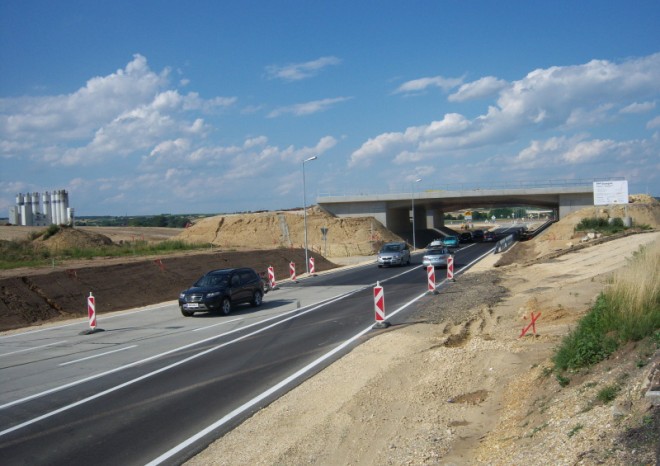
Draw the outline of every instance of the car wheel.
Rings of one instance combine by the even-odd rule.
[[[257,290],[253,293],[253,297],[251,303],[252,307],[260,307],[263,301],[263,296],[261,292]]]
[[[409,265],[411,264],[411,260],[410,255],[407,260],[407,263],[405,264]]]
[[[181,312],[184,317],[191,317],[194,315],[194,311],[185,310],[183,307],[180,307]]]
[[[225,315],[226,315],[230,314],[231,310],[231,302],[229,298],[225,296],[222,301],[221,308],[221,312]]]

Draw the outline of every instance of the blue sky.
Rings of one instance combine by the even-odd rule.
[[[297,1],[152,1],[99,0],[67,1],[0,0],[0,217],[6,217],[17,193],[66,189],[77,215],[145,215],[165,213],[217,213],[298,207],[302,205],[302,161],[316,155],[318,159],[305,164],[308,205],[320,194],[407,192],[418,178],[417,190],[536,181],[626,177],[630,193],[660,194],[660,1]]]

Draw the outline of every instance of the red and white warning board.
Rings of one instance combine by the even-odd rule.
[[[428,287],[428,291],[431,292],[435,292],[436,288],[435,279],[435,267],[432,265],[427,266]]]
[[[376,323],[383,322],[385,318],[384,295],[383,287],[378,284],[373,288],[374,296],[375,318]]]
[[[95,303],[95,299],[91,292],[90,291],[90,295],[87,299],[89,325],[92,330],[96,329],[97,324],[96,321]]]
[[[274,268],[271,266],[269,266],[268,269],[268,278],[271,289],[275,289],[276,288],[276,284],[275,277]]]
[[[453,256],[450,256],[447,261],[447,280],[453,280],[454,278],[454,260]]]

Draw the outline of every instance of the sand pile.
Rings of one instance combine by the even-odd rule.
[[[284,212],[265,212],[249,214],[224,215],[202,219],[178,235],[176,239],[194,243],[209,243],[222,248],[241,250],[304,247],[304,217],[302,211],[288,211]],[[342,257],[375,254],[382,243],[390,241],[401,241],[401,238],[389,231],[379,222],[371,217],[347,218],[337,218],[315,207],[307,209],[307,229],[309,249],[328,257]],[[322,228],[327,228],[327,241],[323,239]]]
[[[631,217],[633,227],[650,227],[654,229],[660,228],[660,202],[648,195],[630,195],[629,200],[629,205],[596,206],[584,208],[571,213],[558,222],[552,225],[547,231],[532,242],[534,246],[537,257],[557,250],[569,248],[572,244],[577,244],[584,235],[584,232],[575,233],[575,227],[585,218],[618,218]]]
[[[37,247],[45,247],[52,251],[57,250],[94,248],[102,246],[108,246],[113,245],[112,240],[107,236],[100,234],[73,228],[62,227],[54,234],[44,239],[46,232],[32,242]]]

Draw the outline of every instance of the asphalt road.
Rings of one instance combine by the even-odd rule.
[[[421,265],[421,253],[416,253],[410,266],[377,269],[375,263],[349,268],[285,284],[266,295],[262,308],[240,307],[228,316],[198,314],[191,318],[182,317],[175,301],[98,317],[99,333],[83,334],[89,325],[83,321],[0,337],[0,457],[3,465],[60,465],[87,464],[104,465],[181,464],[214,440],[375,333],[373,289],[377,281],[384,287],[386,319],[392,326],[412,319],[417,305],[427,299],[427,272]],[[464,245],[455,255],[455,275],[493,249],[493,243]],[[435,282],[441,282],[445,272],[439,268]]]

